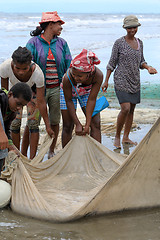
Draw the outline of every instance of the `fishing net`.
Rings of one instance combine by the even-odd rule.
[[[87,215],[108,213],[128,209],[132,209],[160,206],[160,183],[159,179],[160,171],[160,163],[159,159],[160,153],[159,141],[160,137],[160,119],[158,119],[151,129],[136,148],[128,157],[111,151],[107,148],[89,136],[74,136],[64,149],[63,149],[51,159],[43,161],[44,156],[48,150],[51,143],[51,139],[47,139],[43,144],[37,156],[32,161],[26,158],[22,154],[20,157],[14,156],[9,157],[6,164],[6,168],[2,173],[2,178],[12,183],[12,192],[11,207],[13,211],[31,217],[59,222],[70,221]]]
[[[160,89],[160,84],[144,84],[142,85],[141,86],[141,98],[144,99],[152,99],[156,100],[155,99],[159,100],[160,98],[160,93],[159,95]],[[107,90],[107,93],[98,92],[100,93],[98,95],[99,97],[103,95],[107,97],[108,98],[115,98],[116,96],[114,88],[114,85],[110,84]]]

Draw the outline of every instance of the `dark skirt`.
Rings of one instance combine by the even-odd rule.
[[[140,103],[140,91],[139,91],[135,93],[129,93],[124,91],[120,91],[115,89],[116,94],[119,102],[120,104],[123,103],[128,103],[128,102],[133,104],[137,104]]]

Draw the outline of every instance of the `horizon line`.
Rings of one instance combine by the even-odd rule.
[[[148,12],[144,12],[146,13],[131,11],[133,12],[60,12],[58,13],[65,14],[111,14],[122,15],[131,14],[146,15],[154,14],[155,15],[160,15],[160,13]],[[30,11],[32,12],[28,11],[20,11],[14,12],[16,11],[12,12],[14,11],[0,11],[0,13],[4,13],[4,14],[6,13],[11,14],[9,13],[22,14],[32,14],[30,13],[34,14],[41,13],[39,14],[43,13],[38,11],[39,12],[34,11],[36,12]]]

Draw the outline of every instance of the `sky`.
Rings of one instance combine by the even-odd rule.
[[[0,12],[23,12],[32,12],[36,13],[50,11],[57,11],[60,13],[156,13],[156,14],[160,13],[160,0],[150,0],[152,1],[143,0],[89,0],[45,0],[0,0]]]

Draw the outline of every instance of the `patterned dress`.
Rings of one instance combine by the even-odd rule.
[[[114,80],[115,88],[116,90],[134,94],[140,91],[140,69],[142,69],[142,63],[146,63],[143,54],[143,44],[141,40],[140,39],[136,39],[138,43],[138,49],[134,49],[126,42],[125,37],[122,37],[117,40],[116,41],[113,46],[111,57],[107,66],[107,69],[109,69],[114,72]]]

